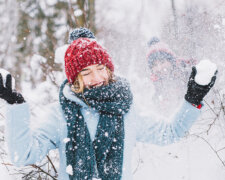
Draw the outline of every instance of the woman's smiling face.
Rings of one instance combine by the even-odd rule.
[[[80,73],[82,77],[85,88],[92,89],[90,88],[98,87],[103,85],[107,85],[109,81],[109,74],[105,65],[99,64],[95,65],[93,65],[86,67],[83,69],[82,69]]]

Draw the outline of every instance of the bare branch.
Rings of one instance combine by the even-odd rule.
[[[224,167],[225,167],[225,163],[220,156],[219,157],[218,151],[216,151],[208,141],[204,138],[198,135],[194,134],[189,134],[192,136],[193,136],[197,137],[201,139],[206,143],[207,143],[212,150],[216,155],[221,162]]]
[[[51,177],[52,179],[57,180],[57,179],[47,172],[40,167],[36,165],[32,164],[34,165],[30,165],[33,167],[39,170],[43,173]]]
[[[57,174],[57,171],[53,163],[48,155],[46,156],[48,160],[52,166],[56,174]]]

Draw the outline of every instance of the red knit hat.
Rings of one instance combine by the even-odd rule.
[[[114,67],[110,57],[106,50],[101,47],[95,40],[87,38],[80,38],[73,41],[68,48],[65,54],[65,59],[64,57],[65,63],[65,70],[68,81],[72,84],[75,80],[79,72],[86,67],[91,65],[98,64],[102,64],[109,68],[112,71],[114,71]]]

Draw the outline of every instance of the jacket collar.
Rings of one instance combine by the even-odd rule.
[[[88,105],[86,104],[80,99],[76,96],[74,92],[72,92],[69,85],[67,84],[66,84],[63,90],[63,93],[66,98],[77,103],[83,107],[88,107]]]

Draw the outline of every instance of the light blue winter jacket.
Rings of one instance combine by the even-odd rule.
[[[29,105],[26,103],[16,105],[8,105],[7,111],[6,132],[6,136],[11,160],[15,165],[20,166],[32,164],[39,162],[46,156],[50,149],[58,148],[60,156],[59,180],[69,180],[69,176],[66,172],[65,138],[67,137],[67,128],[66,121],[59,103],[55,103],[45,108],[45,114],[38,118],[43,120],[43,123],[39,123],[35,129],[31,129],[29,125],[32,120],[30,117]],[[131,164],[132,150],[136,141],[138,141],[163,145],[169,144],[184,136],[194,122],[198,117],[201,111],[185,101],[178,112],[174,117],[173,121],[169,123],[165,121],[154,121],[154,117],[140,117],[135,111],[134,103],[131,107],[130,111],[124,116],[125,126],[125,133],[124,148],[123,165],[122,180],[132,180]],[[69,86],[65,86],[63,92],[66,97],[82,105],[82,113],[87,124],[92,141],[94,139],[99,118],[99,114],[73,95],[70,90]]]

